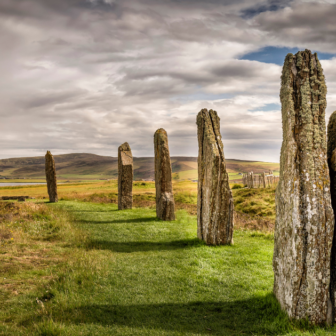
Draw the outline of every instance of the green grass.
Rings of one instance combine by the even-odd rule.
[[[30,335],[37,336],[72,335],[227,335],[325,335],[333,333],[336,329],[308,328],[291,323],[281,310],[272,294],[273,279],[272,264],[273,241],[269,236],[250,232],[234,231],[234,246],[208,247],[196,238],[196,218],[179,210],[176,222],[164,222],[156,219],[155,210],[141,209],[118,211],[115,204],[95,204],[84,202],[67,202],[48,205],[52,208],[61,209],[71,215],[76,227],[84,231],[88,237],[80,245],[72,246],[65,241],[64,247],[73,249],[73,257],[67,259],[67,263],[54,272],[52,280],[25,294],[8,298],[2,302],[2,310],[0,314],[0,335]],[[35,302],[37,296],[44,304],[44,309]]]
[[[253,215],[261,217],[275,218],[275,188],[246,189],[238,189],[234,190],[234,200],[235,210],[246,214]]]
[[[229,177],[229,181],[230,180],[242,179],[242,175],[240,175],[237,173],[228,173]]]
[[[178,172],[178,175],[180,180],[193,179],[198,179],[198,173],[196,169],[192,169],[194,170],[190,170],[182,171]]]

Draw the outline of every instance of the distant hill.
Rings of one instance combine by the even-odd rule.
[[[76,154],[54,155],[56,165],[57,173],[59,179],[110,179],[117,178],[117,158],[113,157],[82,153]],[[45,162],[44,156],[38,157],[30,157],[6,159],[0,160],[0,177],[13,178],[45,178],[44,166]],[[226,162],[228,170],[231,176],[241,173],[251,171],[255,173],[259,173],[270,170],[279,171],[279,164],[254,161],[247,161],[228,159]],[[173,176],[176,179],[197,179],[197,157],[171,157]],[[154,179],[154,157],[144,157],[138,158],[134,157],[134,179],[138,180],[143,179]],[[239,176],[234,177],[239,179]]]

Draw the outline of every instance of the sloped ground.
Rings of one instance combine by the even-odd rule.
[[[113,179],[117,178],[117,157],[101,156],[93,154],[81,153],[73,153],[75,154],[54,155],[58,178],[63,180],[94,179]],[[44,155],[40,157],[14,158],[0,160],[0,177],[19,178],[38,178],[45,179]],[[275,171],[279,170],[279,164],[253,161],[231,160],[226,160],[227,168],[233,179],[240,179],[239,173],[254,171],[254,173],[260,173],[271,169]],[[173,175],[176,180],[188,179],[197,179],[197,157],[171,157]],[[136,180],[145,179],[154,179],[154,157],[134,157],[134,177]]]
[[[5,227],[9,227],[15,237],[20,227],[27,227],[25,246],[33,246],[44,258],[45,268],[33,264],[23,269],[16,269],[15,279],[25,279],[16,284],[16,294],[2,288],[11,284],[13,275],[7,272],[1,280],[2,290],[7,293],[2,298],[2,308],[0,312],[0,335],[37,335],[41,336],[66,335],[271,335],[333,335],[336,329],[310,328],[291,323],[280,309],[272,294],[273,277],[272,266],[273,241],[271,236],[249,231],[236,230],[234,236],[235,246],[208,247],[196,238],[196,217],[179,210],[176,222],[163,222],[156,219],[155,210],[146,208],[118,211],[115,204],[96,204],[88,202],[63,201],[58,204],[40,205],[28,212],[18,227],[16,216],[7,220]],[[1,258],[5,257],[19,249],[22,241],[17,245],[3,246]],[[35,285],[25,286],[26,279],[35,279]],[[55,230],[55,236],[45,233]],[[61,257],[53,261],[56,252]],[[61,213],[65,217],[58,222]],[[41,236],[35,234],[38,229]],[[11,239],[7,235],[4,240]]]

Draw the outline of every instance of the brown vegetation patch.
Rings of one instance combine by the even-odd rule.
[[[44,272],[49,273],[48,269],[55,267],[66,260],[67,254],[64,249],[61,253],[60,248],[64,242],[65,238],[71,241],[71,237],[76,238],[77,231],[71,228],[68,218],[66,213],[54,209],[44,204],[38,204],[30,202],[24,203],[4,202],[0,202],[0,272],[1,276],[0,281],[0,297],[7,297],[14,293],[15,295],[25,292],[49,279],[51,275],[43,275]],[[43,273],[37,279],[34,274],[38,269]],[[16,276],[20,273],[20,277]]]
[[[269,233],[273,233],[274,231],[275,224],[275,220],[270,218],[265,218],[257,216],[252,216],[248,214],[240,213],[235,211],[234,214],[234,229],[252,230],[264,232]]]
[[[187,211],[190,215],[197,215],[197,204],[189,204],[177,202],[176,205],[176,209],[183,209]]]

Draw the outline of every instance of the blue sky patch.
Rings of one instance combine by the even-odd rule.
[[[222,99],[228,99],[233,97],[235,95],[231,94],[215,94],[203,92],[196,92],[194,93],[176,96],[171,99],[173,100],[183,102],[193,101],[198,100],[206,100],[210,101]]]
[[[294,0],[280,0],[282,1],[276,0],[269,0],[265,3],[261,4],[257,4],[254,6],[244,9],[241,13],[241,17],[248,19],[253,17],[263,12],[270,11],[276,11],[284,8],[290,5],[290,3]]]
[[[271,104],[266,104],[262,106],[252,109],[247,110],[251,112],[261,111],[265,111],[265,112],[269,111],[280,110],[281,108],[281,107],[280,103],[269,103]]]
[[[266,63],[272,63],[280,65],[283,65],[286,55],[290,53],[294,54],[303,49],[296,48],[276,47],[271,46],[267,46],[255,52],[247,53],[239,59],[246,60],[252,60],[261,62]],[[336,56],[335,54],[324,53],[320,52],[312,50],[312,53],[317,52],[318,56],[320,60],[330,59]]]

